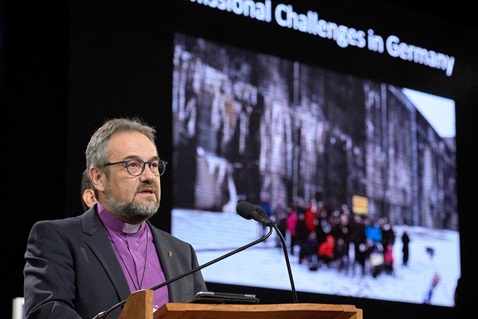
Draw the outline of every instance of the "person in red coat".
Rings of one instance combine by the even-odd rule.
[[[335,239],[332,235],[327,235],[325,241],[319,245],[318,254],[320,262],[321,261],[328,266],[330,266],[331,261],[334,259]]]

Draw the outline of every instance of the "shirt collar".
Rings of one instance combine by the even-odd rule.
[[[143,229],[144,222],[135,225],[126,223],[122,221],[117,218],[112,214],[103,206],[98,202],[97,207],[98,215],[105,226],[112,230],[116,232],[133,233],[137,233],[141,229]]]

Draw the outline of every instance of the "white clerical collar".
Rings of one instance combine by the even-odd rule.
[[[124,233],[137,233],[140,228],[142,224],[142,223],[134,225],[132,224],[124,223],[123,230]]]

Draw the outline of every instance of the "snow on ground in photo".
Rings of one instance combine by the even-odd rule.
[[[368,266],[366,275],[362,276],[357,265],[353,275],[351,269],[347,273],[338,271],[336,267],[322,267],[315,271],[311,271],[306,264],[299,264],[297,249],[293,255],[289,255],[296,291],[413,303],[423,303],[430,288],[433,278],[437,273],[440,279],[432,293],[430,303],[439,306],[453,306],[453,296],[456,283],[460,275],[460,260],[459,235],[456,231],[432,229],[409,226],[408,231],[410,238],[410,258],[407,266],[402,265],[402,248],[401,237],[403,230],[400,226],[393,226],[396,238],[393,250],[394,260],[394,274],[380,273],[375,279],[371,274]],[[247,220],[233,212],[209,212],[180,209],[174,209],[172,213],[172,234],[192,244],[196,250],[200,266],[251,242],[262,237],[262,225],[254,220]],[[290,281],[283,249],[276,247],[277,234],[274,230],[271,236],[265,241],[202,269],[205,280],[209,282],[287,290],[291,289]]]

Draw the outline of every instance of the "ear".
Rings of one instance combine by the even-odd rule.
[[[94,166],[89,169],[89,175],[93,185],[95,189],[99,192],[104,192],[106,179],[105,175],[101,170]]]
[[[91,189],[86,189],[82,195],[83,199],[83,200],[88,207],[91,208],[97,201],[93,190]]]

